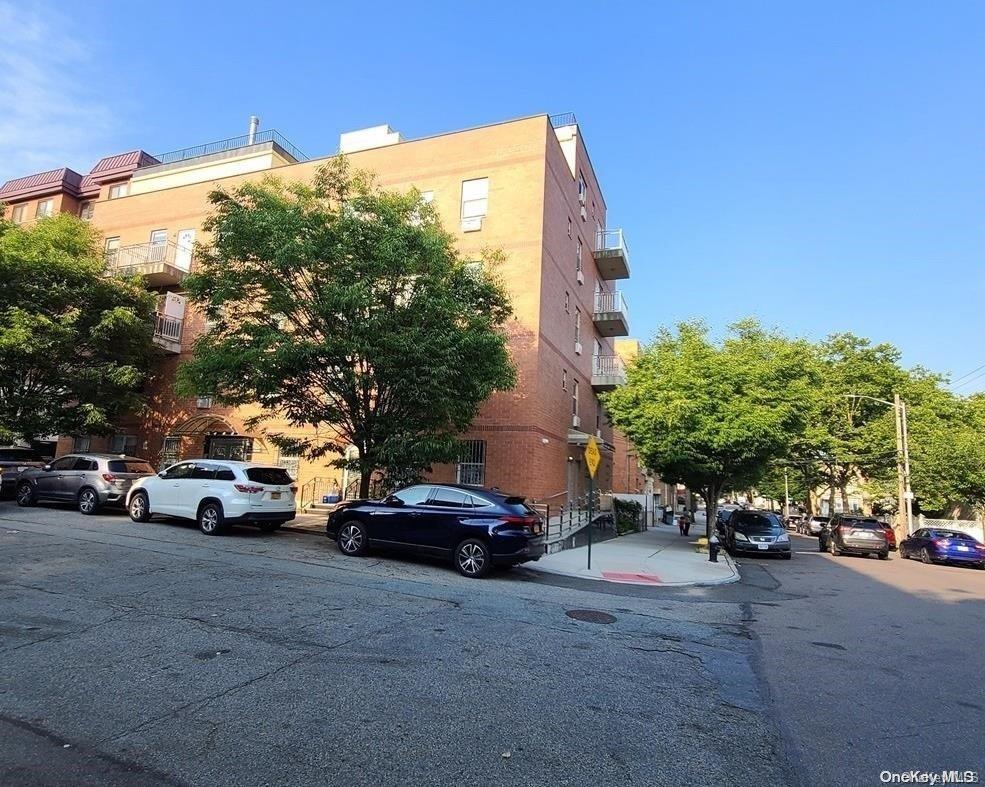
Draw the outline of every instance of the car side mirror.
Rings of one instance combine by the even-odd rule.
[[[51,464],[47,464],[42,467],[43,471],[48,472],[52,470]]]
[[[394,507],[401,507],[405,505],[403,500],[394,496],[391,496],[386,499],[386,505]]]
[[[166,473],[163,471],[159,472],[157,474],[158,477],[163,479],[166,477]]]

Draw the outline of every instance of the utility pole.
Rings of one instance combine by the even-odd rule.
[[[894,396],[894,407],[896,434],[897,471],[898,479],[898,499],[897,525],[900,530],[905,526],[907,527],[907,535],[909,535],[909,526],[907,520],[907,509],[904,461],[904,447],[902,420],[902,408],[900,396],[897,392]]]
[[[785,466],[784,469],[785,495],[784,504],[784,516],[785,522],[790,517],[789,509],[789,491],[788,470]]]
[[[908,444],[908,432],[906,406],[897,395],[901,416],[901,423],[903,450],[904,470],[904,492],[906,516],[907,535],[910,536],[913,532],[912,509],[913,494],[911,489]]]

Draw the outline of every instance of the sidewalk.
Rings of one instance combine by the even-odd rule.
[[[587,546],[571,549],[542,557],[539,561],[522,564],[524,569],[573,577],[619,583],[661,586],[711,585],[738,581],[739,575],[734,563],[724,550],[720,551],[717,563],[709,562],[707,552],[696,552],[697,541],[704,533],[704,528],[692,528],[690,537],[682,537],[677,527],[659,524],[646,531],[612,539],[592,545],[592,570],[587,569]]]

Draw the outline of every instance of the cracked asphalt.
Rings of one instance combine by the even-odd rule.
[[[345,558],[324,538],[283,532],[267,536],[243,527],[222,538],[205,538],[190,523],[132,523],[121,512],[88,517],[60,508],[22,509],[3,501],[0,511],[0,776],[1,784],[464,784],[487,785],[877,784],[879,768],[947,761],[949,768],[981,767],[983,706],[980,677],[985,572],[903,563],[829,558],[803,539],[794,562],[748,562],[742,583],[716,588],[664,590],[553,578],[518,569],[473,582],[434,562],[382,556]],[[570,610],[604,611],[616,619],[610,624],[574,620]],[[889,732],[881,760],[870,751],[882,732]]]

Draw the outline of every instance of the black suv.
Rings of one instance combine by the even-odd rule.
[[[889,559],[890,546],[886,534],[884,524],[875,518],[853,515],[835,514],[819,533],[819,551],[829,551],[834,557],[843,553],[861,555],[876,554],[882,560]]]
[[[742,553],[769,554],[778,554],[785,559],[791,559],[792,555],[790,539],[786,529],[780,517],[775,512],[739,509],[732,512],[724,526],[725,547],[731,555]]]
[[[47,461],[32,448],[16,446],[0,447],[0,497],[13,497],[14,495],[20,473],[30,468],[43,466]]]

